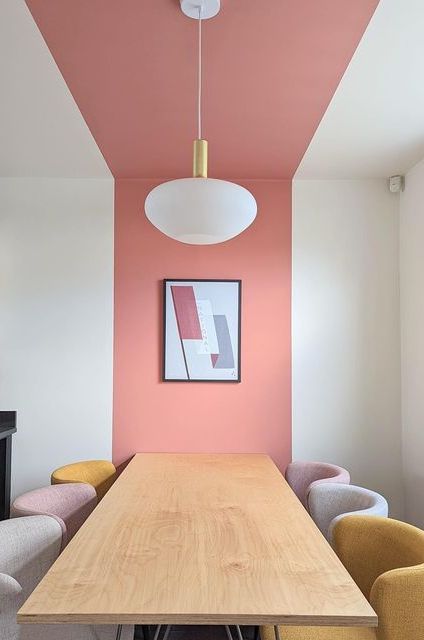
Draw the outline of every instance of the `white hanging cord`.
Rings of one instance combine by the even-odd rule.
[[[198,133],[197,138],[202,140],[202,127],[201,112],[202,90],[202,16],[201,18],[202,7],[203,6],[199,5],[198,10],[199,10],[198,31],[198,90],[197,111],[197,115]]]

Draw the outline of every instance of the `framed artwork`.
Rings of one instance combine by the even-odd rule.
[[[165,279],[164,284],[164,317],[163,380],[189,382],[197,381],[220,382],[240,382],[241,288],[241,280],[199,280]]]

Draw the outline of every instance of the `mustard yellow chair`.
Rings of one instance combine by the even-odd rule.
[[[352,515],[344,518],[336,524],[333,533],[333,541],[335,549],[341,560],[376,612],[379,619],[378,629],[363,628],[321,627],[278,627],[282,640],[424,640],[424,531],[402,522],[378,516],[360,516]],[[275,640],[274,627],[264,625],[261,629],[261,640]]]
[[[96,491],[98,501],[102,498],[116,479],[116,469],[112,462],[104,460],[91,460],[73,463],[59,468],[54,471],[51,476],[51,484],[76,483],[84,483],[92,485]]]

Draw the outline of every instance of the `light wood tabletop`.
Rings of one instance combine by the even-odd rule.
[[[210,624],[254,624],[377,626],[377,616],[268,456],[257,454],[138,454],[133,459],[17,614],[20,623]]]

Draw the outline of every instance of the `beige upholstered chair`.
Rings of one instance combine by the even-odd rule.
[[[50,516],[35,515],[0,522],[0,640],[116,640],[117,626],[55,625],[18,625],[16,621],[17,612],[55,560],[60,552],[62,540],[62,530],[60,524]],[[134,631],[133,626],[125,626],[122,631],[121,640],[132,640]]]

